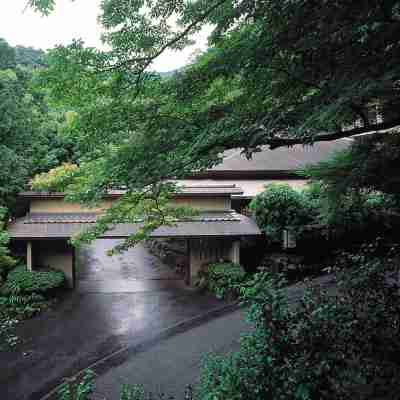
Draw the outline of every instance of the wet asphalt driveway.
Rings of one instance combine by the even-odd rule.
[[[78,285],[76,290],[67,292],[57,306],[53,309],[18,325],[17,333],[24,341],[13,351],[0,353],[0,400],[38,400],[62,379],[125,346],[132,346],[157,335],[160,331],[180,322],[222,306],[225,303],[186,287],[179,276],[149,253],[145,247],[139,246],[123,254],[111,258],[105,255],[105,251],[116,243],[110,240],[100,240],[89,248],[81,250],[79,258]]]

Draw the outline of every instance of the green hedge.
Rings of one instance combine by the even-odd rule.
[[[22,294],[37,293],[44,293],[52,289],[60,287],[64,284],[65,279],[64,272],[52,270],[46,271],[28,271],[25,266],[18,266],[8,274],[6,282],[3,286],[2,291],[5,293],[18,293]]]
[[[244,268],[237,264],[225,262],[226,263],[217,263],[208,265],[200,274],[198,284],[199,287],[204,288],[215,294],[219,298],[223,298],[229,296],[235,296],[239,294],[239,289],[238,287],[240,283],[244,282],[246,275]]]

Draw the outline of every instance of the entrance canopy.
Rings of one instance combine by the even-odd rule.
[[[196,216],[184,221],[178,221],[174,224],[170,226],[162,226],[153,231],[149,236],[153,238],[191,238],[214,237],[229,237],[252,236],[260,235],[261,233],[255,222],[249,218],[233,211],[218,211],[213,212],[203,212]],[[9,236],[13,239],[24,239],[28,240],[41,239],[68,239],[94,225],[99,214],[93,213],[31,213],[23,217],[16,220],[9,225],[8,230]],[[140,227],[140,223],[122,223],[116,225],[111,229],[101,236],[101,238],[125,238],[135,233]]]

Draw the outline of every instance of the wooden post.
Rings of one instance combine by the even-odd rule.
[[[28,271],[32,271],[33,267],[32,254],[32,243],[33,242],[29,241],[27,243],[27,267]]]
[[[240,240],[236,240],[231,243],[230,256],[230,261],[236,264],[240,264],[240,244],[241,244]]]
[[[192,284],[191,283],[191,250],[190,239],[186,239],[187,253],[188,265],[186,266],[185,275],[185,283],[188,285]]]

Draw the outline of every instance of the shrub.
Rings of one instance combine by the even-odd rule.
[[[8,247],[9,241],[9,237],[7,233],[4,229],[4,224],[3,220],[5,219],[6,214],[6,210],[4,207],[0,207],[0,284],[5,278],[9,270],[15,267],[16,262],[10,255]]]
[[[94,372],[91,370],[86,370],[82,378],[80,379],[73,378],[71,379],[66,379],[64,383],[61,386],[58,391],[58,400],[89,400],[90,396],[93,392],[94,388]]]
[[[27,271],[24,266],[19,266],[13,270],[8,274],[6,282],[1,289],[3,297],[0,297],[0,351],[7,347],[12,347],[19,343],[18,337],[14,334],[14,329],[19,320],[29,318],[50,306],[50,301],[46,301],[43,295],[49,291],[62,285],[64,281],[64,274],[60,271]]]
[[[19,342],[19,338],[14,333],[15,325],[19,322],[16,319],[3,317],[0,314],[0,351],[16,346]],[[1,309],[1,304],[0,307]]]
[[[312,207],[313,202],[310,202],[304,194],[293,189],[289,185],[283,184],[272,184],[265,187],[265,190],[254,198],[250,204],[250,209],[259,227],[266,235],[268,240],[272,242],[280,242],[282,239],[282,234],[283,230],[289,228],[295,233],[300,234],[304,225],[312,222],[315,212]]]
[[[54,270],[48,271],[29,271],[23,266],[18,266],[8,274],[6,282],[3,286],[3,292],[7,294],[20,294],[41,293],[45,293],[51,290],[62,286],[65,279],[63,272]]]
[[[31,318],[32,316],[49,307],[49,303],[42,295],[35,293],[27,295],[11,294],[7,297],[0,297],[0,317],[11,318],[24,319]]]
[[[94,381],[95,375],[92,370],[86,370],[82,376],[69,379],[65,379],[58,391],[58,400],[89,400],[94,398],[93,393],[95,388]],[[133,384],[133,385],[124,384],[121,386],[119,400],[173,400],[176,398],[159,392],[156,396],[151,392],[146,391],[142,385]],[[193,395],[191,386],[190,385],[186,387],[184,398],[186,400],[193,400]]]
[[[400,378],[400,295],[395,281],[388,280],[388,273],[398,273],[398,253],[396,247],[378,256],[376,246],[371,244],[354,253],[341,254],[335,266],[338,270],[339,291],[336,295],[328,294],[319,288],[309,287],[300,302],[294,303],[282,280],[264,273],[259,274],[242,288],[242,300],[250,305],[249,317],[255,324],[255,331],[243,338],[239,352],[226,356],[208,358],[202,372],[198,391],[200,399],[238,399],[242,400],[259,398],[278,399],[346,399],[397,398],[397,384]]]
[[[218,298],[222,298],[230,296],[237,296],[239,292],[239,285],[244,282],[246,275],[245,271],[240,265],[232,263],[217,263],[208,265],[200,274],[198,285],[199,287],[204,288],[215,294]]]

